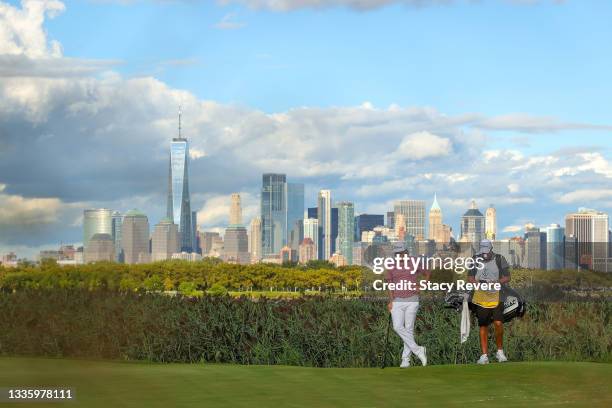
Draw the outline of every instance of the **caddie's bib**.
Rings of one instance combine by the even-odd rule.
[[[472,303],[479,305],[486,308],[494,308],[499,304],[500,298],[500,292],[497,290],[483,290],[479,289],[474,291],[472,299]],[[484,263],[483,268],[477,269],[475,276],[476,281],[495,281],[499,280],[499,270],[494,256],[490,261]]]

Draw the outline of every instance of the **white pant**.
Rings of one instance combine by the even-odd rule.
[[[414,341],[414,326],[417,312],[419,308],[419,301],[393,301],[391,313],[394,331],[400,336],[404,344],[402,358],[409,358],[411,354],[419,352],[422,348]]]

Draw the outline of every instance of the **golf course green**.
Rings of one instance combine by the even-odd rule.
[[[466,365],[399,368],[360,368],[352,369],[196,364],[154,364],[138,362],[120,362],[22,358],[0,358],[0,388],[44,388],[58,387],[74,389],[76,400],[49,403],[39,402],[0,403],[0,407],[52,406],[83,407],[254,407],[482,407],[573,406],[612,407],[612,364],[573,362],[544,362],[491,364],[487,366]]]

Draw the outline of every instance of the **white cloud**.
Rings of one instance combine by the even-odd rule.
[[[231,194],[226,195],[215,195],[207,197],[204,204],[197,214],[198,220],[198,225],[201,230],[212,231],[217,231],[228,225],[231,200]],[[241,200],[243,225],[248,226],[251,219],[259,213],[260,207],[259,198],[248,192],[240,192]]]
[[[0,3],[0,54],[17,55],[24,55],[31,58],[52,57],[58,57],[62,54],[60,44],[54,41],[48,42],[42,23],[46,17],[52,18],[65,10],[65,5],[59,0],[21,0],[21,9],[5,3]]]
[[[586,203],[608,199],[612,199],[612,189],[581,189],[573,191],[561,195],[558,199],[560,203]]]
[[[438,136],[427,131],[421,131],[405,136],[395,152],[395,157],[410,160],[419,160],[432,157],[447,156],[452,152],[452,144],[449,139]]]
[[[238,22],[234,20],[235,16],[235,13],[229,13],[224,15],[221,20],[214,25],[215,28],[223,30],[233,30],[242,28],[247,25],[244,23]]]
[[[189,151],[189,155],[192,160],[196,160],[200,158],[205,157],[206,155],[205,151],[195,148],[191,148]]]
[[[520,185],[517,183],[511,183],[507,185],[508,192],[512,194],[517,193],[520,191]]]
[[[502,232],[511,233],[516,233],[522,231],[523,227],[518,225],[511,225],[504,227],[502,230]]]
[[[62,201],[56,198],[27,198],[17,195],[0,194],[0,226],[5,225],[19,225],[23,226],[27,225],[50,224],[56,222],[62,209]]]

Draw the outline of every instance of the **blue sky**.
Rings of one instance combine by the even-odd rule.
[[[35,0],[0,2],[0,27],[6,26],[5,48],[0,43],[0,94],[8,103],[0,106],[0,126],[8,148],[21,149],[28,145],[32,155],[48,152],[48,143],[38,153],[32,141],[53,140],[57,145],[56,158],[71,162],[76,156],[65,153],[78,146],[86,172],[55,163],[28,162],[0,165],[0,225],[17,232],[21,228],[2,220],[2,205],[17,200],[38,209],[37,199],[56,200],[57,210],[46,219],[51,220],[34,240],[27,235],[4,241],[4,248],[48,246],[60,240],[78,242],[80,231],[78,216],[86,206],[107,206],[124,211],[136,205],[151,214],[152,225],[163,215],[163,182],[168,138],[173,131],[177,104],[185,105],[185,130],[198,154],[193,163],[193,203],[200,209],[203,230],[223,227],[230,192],[243,192],[247,219],[256,213],[259,178],[263,171],[279,171],[307,184],[307,205],[312,205],[318,188],[331,188],[339,199],[355,200],[358,212],[384,211],[394,199],[438,196],[454,228],[469,199],[496,200],[501,228],[508,228],[508,235],[527,220],[541,225],[562,221],[563,214],[580,206],[612,209],[611,125],[612,3],[607,1],[513,1],[509,0],[453,1],[448,4],[417,7],[397,2],[378,8],[379,0],[365,0],[373,8],[359,11],[349,7],[297,7],[294,0],[229,0],[226,5],[207,1],[69,1],[45,0],[41,11],[25,12]],[[21,226],[33,224],[41,214],[19,214]],[[132,146],[131,154],[120,159],[122,149]],[[53,52],[53,41],[61,44],[61,53]],[[268,4],[280,4],[289,10],[278,11]],[[323,0],[321,4],[338,4],[339,0]],[[21,58],[18,73],[13,58]],[[18,14],[22,25],[11,24]]]

